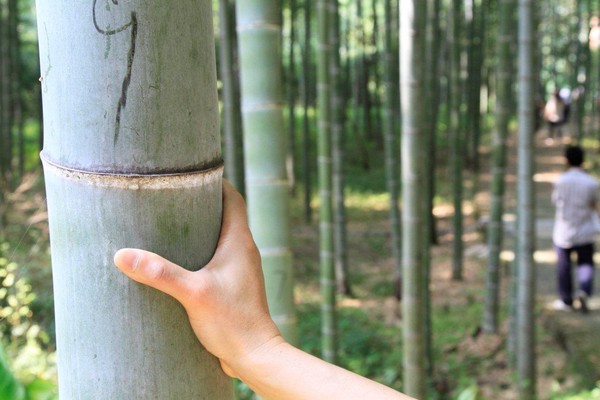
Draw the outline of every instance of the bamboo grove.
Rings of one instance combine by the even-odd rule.
[[[358,171],[382,171],[384,189],[389,195],[389,231],[394,272],[389,278],[402,311],[403,365],[399,365],[406,393],[424,399],[432,389],[427,379],[436,369],[429,289],[431,248],[439,242],[439,231],[433,210],[436,200],[443,194],[452,200],[452,280],[463,280],[465,204],[472,204],[477,191],[489,191],[489,216],[485,219],[487,252],[482,330],[487,334],[497,334],[501,328],[501,290],[511,290],[509,346],[512,353],[521,399],[535,398],[535,330],[533,311],[533,220],[534,206],[532,154],[534,133],[541,125],[539,108],[549,93],[566,86],[576,90],[572,113],[577,141],[598,134],[591,127],[599,123],[600,61],[600,5],[590,0],[317,0],[254,1],[212,0],[220,110],[224,175],[247,199],[250,224],[261,252],[272,315],[289,341],[297,341],[291,244],[290,199],[297,198],[302,205],[302,215],[306,223],[318,226],[321,297],[321,357],[335,363],[338,352],[336,305],[340,297],[352,297],[352,263],[347,252],[347,225],[352,222],[346,208],[347,178]],[[0,0],[0,228],[4,227],[4,196],[16,188],[25,174],[40,168],[35,152],[42,149],[41,94],[48,71],[41,71],[36,41],[49,41],[44,25],[36,29],[34,0]],[[512,268],[514,288],[500,287],[502,260],[508,140],[518,142],[518,247]],[[479,176],[486,171],[492,176],[487,189]],[[53,64],[41,59],[49,70]],[[477,220],[482,210],[473,210]]]
[[[452,279],[462,280],[464,206],[480,188],[481,145],[491,142],[491,214],[487,225],[489,251],[483,329],[489,333],[498,333],[500,253],[502,249],[502,220],[505,187],[506,143],[510,136],[509,123],[512,119],[519,124],[519,155],[520,181],[519,217],[524,230],[519,239],[517,270],[525,276],[515,276],[517,296],[526,308],[515,310],[514,339],[521,380],[524,397],[533,396],[533,348],[532,303],[532,247],[531,213],[532,147],[527,140],[540,125],[537,107],[549,91],[565,86],[580,88],[582,97],[575,107],[579,139],[586,135],[583,119],[595,115],[595,105],[585,100],[598,86],[598,76],[592,72],[597,62],[587,40],[595,12],[591,3],[580,2],[562,6],[557,2],[548,2],[535,13],[531,2],[481,0],[410,2],[374,1],[305,2],[290,0],[283,6],[283,65],[287,95],[288,173],[293,192],[303,189],[306,220],[311,220],[312,158],[316,151],[318,184],[323,328],[323,357],[335,361],[335,297],[331,297],[335,278],[338,295],[351,295],[345,247],[344,175],[357,168],[372,169],[383,149],[386,180],[390,198],[390,225],[396,269],[396,294],[403,303],[405,341],[409,341],[404,365],[407,393],[422,397],[425,392],[425,371],[436,368],[431,355],[430,311],[428,297],[429,245],[437,242],[435,218],[432,213],[436,185],[433,165],[445,164],[449,172],[454,209],[453,226],[454,237]],[[540,20],[559,19],[562,27],[550,33],[550,25],[538,26]],[[566,34],[560,42],[550,39],[561,30]],[[518,75],[538,77],[532,82],[520,79]],[[532,59],[531,67],[514,61]],[[544,46],[531,46],[535,36]],[[425,38],[420,43],[405,38]],[[307,117],[315,111],[315,122]],[[414,23],[413,31],[405,27]],[[306,132],[317,131],[314,137]]]

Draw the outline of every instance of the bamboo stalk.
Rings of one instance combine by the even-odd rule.
[[[320,252],[321,313],[322,319],[321,327],[322,343],[321,348],[323,357],[326,361],[335,362],[337,350],[336,335],[336,312],[335,308],[336,298],[333,238],[332,191],[331,129],[330,122],[331,113],[329,60],[331,51],[330,46],[330,16],[328,0],[320,0],[317,5],[318,25],[318,67],[317,71],[318,117],[318,139],[317,137],[319,195],[321,203],[319,214]]]
[[[402,0],[400,7],[400,95],[402,99],[402,145],[401,149],[402,167],[402,225],[403,295],[402,304],[403,326],[403,378],[404,390],[407,394],[416,398],[425,398],[426,379],[425,374],[424,305],[423,263],[423,229],[422,218],[424,207],[421,187],[424,181],[424,161],[426,148],[424,144],[425,112],[424,77],[425,51],[426,2],[419,0]]]
[[[267,297],[271,314],[285,338],[292,343],[296,342],[296,320],[293,293],[292,253],[290,247],[289,194],[286,166],[286,134],[283,117],[283,89],[281,73],[281,4],[275,0],[263,0],[256,2],[237,1],[238,32],[240,55],[246,182],[249,223],[261,255],[267,290]]]
[[[42,0],[37,5],[44,112],[44,164],[51,236],[60,399],[90,399],[193,398],[232,399],[231,381],[221,370],[217,360],[200,345],[189,325],[185,311],[174,299],[129,280],[112,265],[113,254],[121,247],[138,247],[153,251],[189,269],[198,269],[212,257],[220,231],[222,164],[220,150],[211,3],[184,3],[170,4],[133,0],[126,5]]]
[[[235,30],[236,20],[234,9],[231,0],[219,0],[219,12],[220,50],[219,54],[222,89],[222,113],[224,145],[225,176],[243,196],[245,190],[243,156],[243,136],[241,122],[241,114],[238,90],[239,83],[235,69],[236,63],[236,51],[237,39]]]
[[[518,0],[518,40],[519,44],[518,53],[518,79],[519,85],[518,108],[519,112],[517,186],[517,212],[518,218],[516,243],[517,247],[515,263],[518,270],[517,303],[517,368],[519,395],[520,399],[535,399],[536,385],[535,338],[535,318],[534,314],[535,300],[535,265],[533,257],[535,242],[535,226],[534,222],[535,208],[535,202],[533,176],[534,168],[533,149],[534,105],[533,52],[534,30],[534,0]]]
[[[503,230],[502,219],[504,211],[504,203],[506,164],[506,140],[508,136],[508,122],[510,115],[512,65],[511,44],[514,38],[511,33],[514,5],[514,0],[502,0],[498,3],[499,11],[497,53],[499,58],[496,75],[497,86],[496,121],[492,141],[492,177],[490,191],[491,195],[490,204],[490,219],[488,229],[488,245],[489,251],[487,267],[483,328],[485,332],[494,333],[498,331],[499,305],[500,292],[499,288],[500,270],[500,254],[502,250],[503,238]]]

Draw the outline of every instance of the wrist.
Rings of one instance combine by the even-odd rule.
[[[225,371],[230,376],[240,379],[249,384],[248,380],[251,380],[254,375],[260,373],[264,365],[269,365],[272,359],[278,357],[286,346],[290,346],[277,330],[275,333],[266,339],[261,340],[262,343],[258,345],[247,344],[243,350],[236,352],[236,355],[226,360],[221,360]]]

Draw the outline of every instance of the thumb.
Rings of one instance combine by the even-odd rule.
[[[134,249],[121,249],[114,255],[114,263],[122,272],[130,278],[138,282],[159,290],[173,297],[181,303],[187,298],[191,289],[189,284],[192,280],[191,272],[171,262],[156,254],[144,250]]]

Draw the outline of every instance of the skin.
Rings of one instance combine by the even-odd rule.
[[[223,217],[221,234],[214,257],[203,269],[194,272],[186,270],[153,253],[137,249],[121,249],[115,254],[114,261],[117,267],[131,279],[169,294],[181,303],[187,312],[191,325],[196,335],[205,348],[218,358],[224,371],[227,375],[241,379],[264,400],[320,400],[342,399],[352,400],[377,399],[381,400],[406,399],[411,398],[385,386],[328,363],[299,350],[285,341],[269,314],[259,253],[248,227],[244,201],[228,182],[223,183]]]

